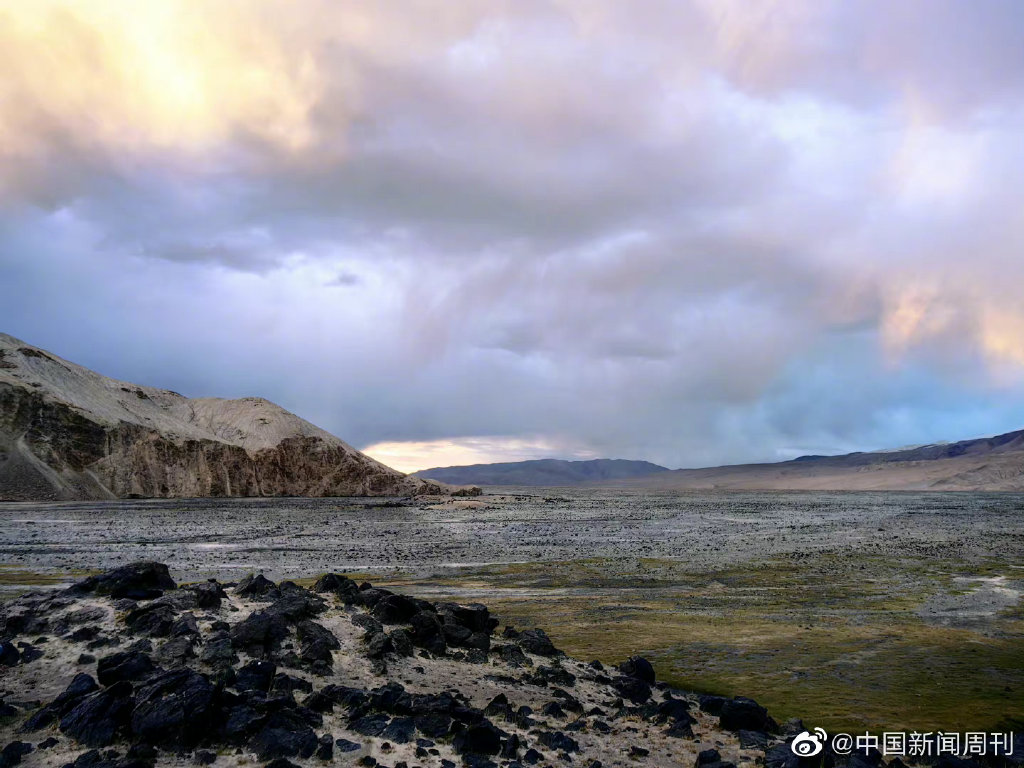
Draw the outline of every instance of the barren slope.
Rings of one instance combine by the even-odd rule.
[[[373,460],[327,432],[262,398],[223,399],[209,398],[190,399],[170,391],[110,379],[0,333],[0,499],[56,499],[201,496],[308,495],[401,495],[435,490],[439,487],[406,476]]]

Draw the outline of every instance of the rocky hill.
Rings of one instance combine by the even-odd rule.
[[[0,333],[0,500],[79,499],[139,497],[405,495],[440,491],[440,486],[407,476],[368,457],[327,432],[262,398],[187,398],[175,392],[111,379]]]
[[[511,486],[567,486],[600,481],[628,479],[648,476],[668,471],[667,468],[649,462],[613,459],[601,459],[577,461],[549,459],[515,462],[482,464],[436,468],[415,472],[415,476],[452,484],[459,484]]]
[[[484,606],[427,602],[328,573],[309,589],[252,575],[236,585],[209,581],[178,587],[162,563],[136,563],[84,580],[65,590],[25,595],[0,607],[0,763],[83,768],[150,768],[155,765],[311,765],[518,768],[524,765],[753,767],[757,762],[784,768],[794,762],[787,740],[803,729],[798,720],[781,727],[753,700],[694,695],[657,682],[651,664],[635,656],[614,668],[567,658],[540,629],[497,629],[499,622]]]

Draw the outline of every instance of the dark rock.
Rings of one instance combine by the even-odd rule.
[[[169,635],[175,619],[176,613],[174,608],[166,603],[155,602],[131,610],[125,618],[125,623],[133,633],[153,637],[165,637]]]
[[[689,714],[689,702],[679,699],[669,698],[664,700],[657,705],[658,722],[681,722],[692,724],[697,721]]]
[[[86,626],[77,629],[69,635],[67,636],[70,641],[75,642],[86,642],[94,640],[100,635],[100,628],[93,626]]]
[[[94,692],[78,700],[70,710],[60,718],[59,729],[86,746],[95,747],[110,745],[126,729],[135,703],[132,697],[132,685],[127,682],[119,682],[105,689]]]
[[[689,739],[693,740],[694,734],[690,722],[682,721],[676,721],[664,732],[666,736],[674,738]]]
[[[328,592],[336,594],[343,598],[354,596],[359,590],[355,582],[343,575],[332,573],[328,573],[320,577],[314,585],[313,591],[320,593],[324,593]]]
[[[136,743],[129,748],[126,757],[131,758],[136,758],[142,760],[154,760],[158,757],[158,752],[156,748],[149,744],[140,743]]]
[[[202,651],[200,658],[201,661],[215,666],[223,666],[235,664],[238,660],[230,637],[221,637],[207,642]]]
[[[768,734],[758,731],[740,729],[737,734],[739,740],[740,748],[745,749],[755,749],[766,750],[768,745],[769,739]]]
[[[280,710],[270,715],[260,730],[249,739],[248,746],[256,752],[258,759],[262,760],[278,757],[295,757],[308,758],[313,754],[319,744],[317,738],[307,722],[297,712],[290,710]]]
[[[707,765],[719,762],[721,761],[720,753],[717,750],[712,748],[712,749],[703,750],[699,752],[695,764],[696,768]]]
[[[194,759],[194,763],[198,765],[210,765],[216,762],[217,758],[217,754],[215,752],[207,750],[200,750],[195,753]]]
[[[168,568],[165,564],[153,562],[135,562],[78,582],[66,591],[71,594],[82,594],[91,592],[116,598],[127,598],[135,600],[153,599],[162,595],[165,590],[174,590],[177,586],[170,576]]]
[[[647,683],[638,678],[624,676],[614,679],[612,683],[613,688],[624,698],[636,704],[642,704],[650,698],[651,694],[651,690]]]
[[[447,735],[451,727],[452,722],[452,718],[447,715],[439,713],[414,716],[414,720],[417,730],[424,735],[432,739],[442,739]]]
[[[195,657],[192,638],[185,636],[173,638],[163,643],[154,654],[158,662],[164,666],[174,668],[184,666],[187,660]]]
[[[222,586],[215,580],[211,579],[209,581],[191,585],[183,588],[194,593],[197,607],[204,609],[219,609],[222,599],[226,599],[227,595]]]
[[[639,747],[635,745],[631,745],[629,749],[629,756],[634,759],[647,757],[651,753],[647,749]]]
[[[334,747],[333,737],[329,734],[324,734],[319,739],[315,755],[319,760],[329,761],[333,759]]]
[[[542,732],[538,737],[538,742],[551,749],[560,750],[568,753],[579,752],[579,744],[574,739],[559,731]]]
[[[50,724],[68,712],[85,696],[99,689],[96,682],[89,674],[79,673],[73,679],[66,689],[49,704],[38,711],[27,720],[22,727],[22,731],[29,732],[38,730]]]
[[[497,755],[501,749],[501,732],[491,723],[485,721],[478,724],[472,725],[457,734],[452,743],[454,751],[459,754]]]
[[[17,740],[9,743],[0,751],[0,768],[5,768],[19,764],[24,756],[32,752],[34,748],[31,744]]]
[[[648,660],[641,656],[633,656],[619,666],[619,671],[626,676],[640,679],[649,685],[653,685],[655,681],[655,673],[653,667]]]
[[[254,612],[233,627],[231,631],[232,644],[237,648],[244,648],[251,652],[270,652],[278,647],[283,639],[288,636],[288,623],[284,617],[266,610]]]
[[[264,768],[299,768],[301,767],[284,758],[277,758],[265,764]]]
[[[152,678],[138,690],[136,707],[131,716],[131,728],[135,737],[144,742],[171,749],[191,749],[210,728],[210,722],[214,715],[214,688],[206,677],[190,669],[182,669],[167,672]]]
[[[253,661],[244,665],[237,670],[234,687],[240,691],[257,691],[265,694],[269,691],[277,669],[273,662],[265,661]]]
[[[371,714],[356,718],[349,723],[350,729],[365,736],[372,736],[376,737],[381,735],[390,722],[390,718],[386,715],[380,714]]]
[[[550,702],[542,708],[541,713],[546,716],[560,719],[564,719],[567,717],[565,712],[558,702]]]
[[[304,619],[313,618],[327,609],[324,599],[315,594],[300,588],[295,588],[284,593],[269,606],[265,611],[283,618],[288,622],[293,624]]]
[[[506,644],[497,648],[497,652],[500,658],[507,664],[516,668],[529,665],[529,660],[518,646],[510,644]]]
[[[396,594],[390,594],[384,596],[373,605],[371,612],[373,616],[384,624],[400,624],[405,623],[418,612],[417,606],[410,598]]]
[[[556,656],[559,652],[543,630],[538,628],[522,631],[518,638],[518,642],[521,648],[526,652],[541,656],[547,657]]]
[[[554,684],[562,686],[571,687],[575,685],[576,678],[567,670],[558,665],[542,665],[531,675],[527,679],[533,684],[543,686]]]
[[[368,633],[365,639],[367,656],[372,659],[379,659],[391,649],[391,644],[390,639],[387,634],[382,632]]]
[[[4,641],[0,643],[0,666],[14,667],[20,662],[20,654],[16,646],[12,642]]]
[[[258,597],[266,595],[271,592],[277,590],[277,585],[262,574],[249,574],[241,580],[235,589],[235,593],[239,595],[251,597]]]
[[[171,637],[198,637],[200,633],[197,621],[194,615],[190,612],[186,612],[176,619],[172,625],[170,631]]]
[[[331,665],[333,661],[332,651],[339,649],[340,644],[336,636],[324,626],[309,620],[303,620],[297,624],[297,635],[300,645],[300,656],[304,662],[311,663],[319,661]]]
[[[530,765],[534,765],[544,759],[542,754],[533,748],[529,748],[524,754],[522,761]]]
[[[352,624],[365,630],[367,635],[384,631],[383,626],[380,622],[367,613],[357,613],[351,617]]]
[[[775,745],[765,752],[764,763],[765,768],[802,768],[802,762],[801,758],[794,754],[789,743],[784,742]]]
[[[381,738],[400,744],[404,744],[413,741],[415,734],[415,724],[413,719],[408,717],[395,717],[381,733]]]
[[[335,740],[335,744],[339,751],[345,753],[358,751],[363,747],[359,744],[342,738]]]
[[[44,656],[44,652],[27,642],[18,642],[17,646],[20,652],[20,664],[27,664]]]
[[[436,655],[440,655],[444,653],[447,647],[441,623],[437,615],[428,611],[420,611],[411,617],[410,622],[412,629],[411,633],[412,641],[416,646],[424,649]]]
[[[313,692],[313,685],[309,681],[282,673],[277,673],[274,678],[271,687],[271,693],[278,693],[287,694],[297,691],[307,693]]]
[[[507,697],[504,693],[500,693],[491,700],[483,710],[485,716],[493,718],[500,717],[506,720],[512,720],[513,716],[513,711]]]
[[[703,711],[713,715],[720,715],[723,707],[729,700],[727,697],[714,695],[699,695],[698,700],[700,709]]]
[[[37,745],[37,749],[42,750],[46,750],[51,748],[59,743],[58,739],[52,737],[48,737],[41,742]]]
[[[412,639],[407,631],[403,629],[396,629],[388,634],[392,650],[400,656],[411,657],[414,655],[414,647]]]
[[[100,659],[97,665],[97,678],[102,686],[109,686],[120,681],[135,681],[143,679],[154,672],[156,668],[151,658],[145,653],[138,651],[126,651],[106,656]]]
[[[778,725],[769,717],[765,708],[757,704],[757,702],[748,698],[738,697],[727,701],[722,705],[719,717],[721,727],[731,731],[748,730],[774,733],[778,732]]]

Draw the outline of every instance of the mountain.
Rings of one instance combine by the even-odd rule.
[[[677,470],[638,480],[626,481],[629,486],[658,490],[719,489],[750,490],[883,490],[1024,491],[1024,430],[996,436],[887,451],[862,452],[836,456],[806,456],[785,462]]]
[[[441,491],[438,486],[403,474],[369,458],[331,434],[264,399],[187,398],[175,392],[110,379],[4,334],[0,334],[0,500],[124,498],[129,497],[404,495]]]
[[[644,461],[636,461],[612,459],[600,459],[581,461],[572,461],[552,459],[435,468],[415,472],[414,476],[457,485],[563,486],[602,481],[621,480],[648,476],[668,471],[667,468]]]

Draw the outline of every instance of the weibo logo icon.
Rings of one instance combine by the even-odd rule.
[[[823,728],[814,728],[814,733],[805,731],[796,736],[791,743],[791,749],[794,754],[801,757],[812,757],[817,755],[822,752],[827,735]]]

